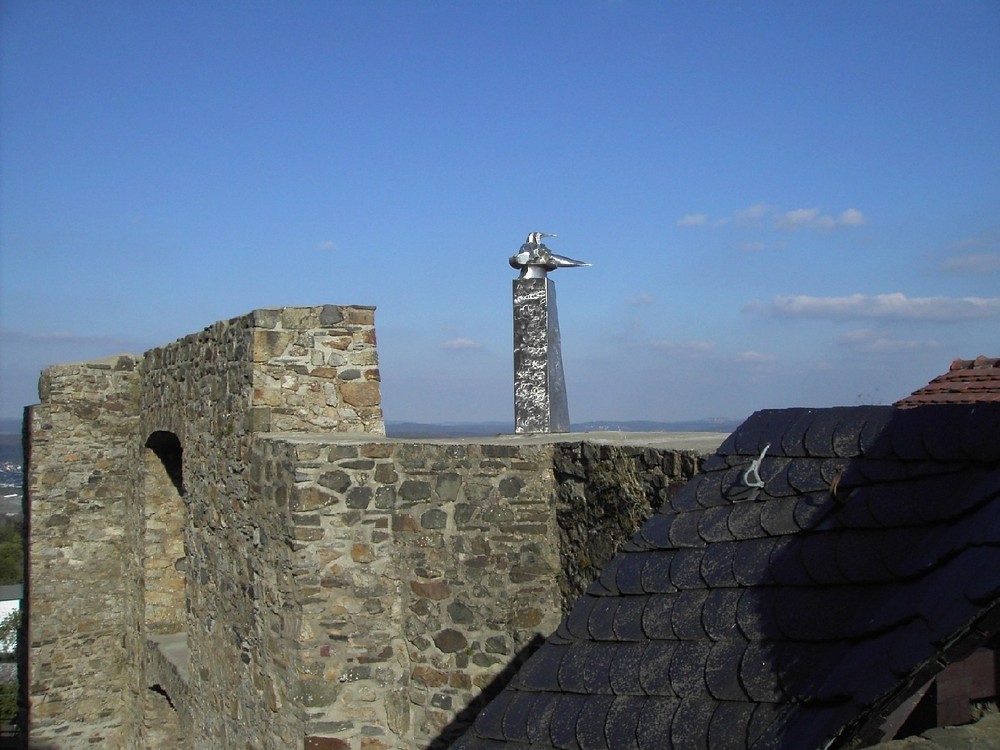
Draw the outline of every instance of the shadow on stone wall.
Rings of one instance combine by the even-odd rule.
[[[638,528],[699,471],[706,457],[693,452],[637,446],[620,446],[587,442],[557,444],[553,464],[557,487],[557,516],[562,554],[562,566],[559,584],[562,597],[562,615],[568,615],[574,604],[623,544],[637,532]]]
[[[472,724],[480,711],[502,691],[518,671],[523,663],[545,642],[545,638],[537,633],[532,640],[517,652],[513,658],[497,676],[485,687],[479,695],[457,714],[454,718],[428,746],[426,750],[445,750],[455,743]]]

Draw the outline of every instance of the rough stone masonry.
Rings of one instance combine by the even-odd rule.
[[[531,645],[557,625],[563,609],[647,514],[697,470],[699,451],[669,448],[661,438],[632,443],[571,435],[440,441],[394,440],[384,437],[373,307],[330,306],[257,310],[143,354],[48,368],[40,377],[40,404],[27,409],[25,500],[29,521],[27,690],[21,720],[36,748],[307,748],[321,750],[445,747]]]

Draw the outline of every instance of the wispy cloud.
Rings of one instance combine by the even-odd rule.
[[[744,226],[748,225],[753,226],[757,225],[769,214],[774,210],[770,205],[763,203],[757,203],[746,208],[735,212],[733,219],[736,223]]]
[[[911,297],[898,293],[871,295],[856,294],[843,297],[821,297],[805,295],[777,296],[769,303],[754,301],[742,307],[745,311],[790,318],[869,319],[919,320],[928,321],[956,321],[1000,317],[1000,297],[985,298],[969,297],[958,298],[944,297]]]
[[[688,214],[683,216],[676,222],[677,226],[685,227],[686,226],[700,226],[706,224],[708,220],[708,216],[703,213],[697,213],[693,214]]]
[[[889,334],[869,329],[857,329],[843,334],[837,338],[837,343],[847,347],[856,352],[873,353],[894,352],[923,349],[938,346],[938,342],[932,340],[922,341],[895,338]]]
[[[695,341],[675,342],[663,340],[653,340],[648,342],[648,346],[653,349],[674,356],[693,357],[708,354],[714,349],[714,343],[705,341]]]
[[[455,338],[442,342],[441,348],[449,350],[477,350],[483,348],[483,344],[467,338]]]
[[[798,209],[781,213],[776,213],[773,218],[773,224],[776,229],[788,230],[803,229],[831,230],[841,226],[859,226],[867,223],[864,214],[858,209],[850,208],[842,211],[838,217],[821,213],[820,209],[815,207]]]
[[[1000,231],[987,231],[978,235],[960,240],[950,244],[951,250],[968,250],[994,246],[1000,243]]]
[[[626,299],[626,305],[638,307],[645,306],[653,303],[656,299],[651,295],[646,293],[642,293]]]
[[[843,226],[858,226],[866,223],[866,219],[861,211],[853,208],[849,208],[840,213],[838,219],[838,223]]]
[[[781,213],[775,215],[773,221],[775,228],[785,230],[791,230],[803,228],[830,230],[836,226],[836,221],[831,216],[821,215],[818,208],[802,208]]]
[[[981,273],[994,273],[1000,271],[1000,252],[990,252],[955,256],[944,261],[941,266],[942,270],[950,272]]]
[[[845,209],[836,215],[825,213],[816,207],[781,210],[774,206],[766,203],[757,203],[734,212],[731,217],[716,218],[710,222],[707,213],[693,213],[682,216],[677,222],[677,226],[705,226],[710,224],[720,226],[732,223],[742,227],[760,227],[769,226],[774,229],[786,231],[804,229],[830,231],[839,227],[854,227],[863,225],[868,221],[862,211],[853,207]]]
[[[741,364],[758,365],[764,365],[773,363],[778,359],[775,355],[754,351],[745,351],[737,354],[735,358],[736,362]]]
[[[330,251],[338,249],[336,243],[331,240],[326,240],[318,243],[316,246],[316,250],[326,251]]]

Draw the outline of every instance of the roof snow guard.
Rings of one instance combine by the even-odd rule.
[[[1000,632],[1000,403],[901,410],[890,407],[771,410],[756,413],[731,435],[705,467],[646,524],[601,573],[556,632],[532,656],[453,748],[738,748],[802,750],[861,746],[882,739],[887,719],[950,662],[959,661]],[[754,462],[762,485],[747,480]]]
[[[901,408],[910,408],[924,405],[954,403],[967,403],[1000,402],[1000,358],[990,358],[981,355],[974,360],[957,359],[952,363],[948,372],[936,378],[895,405]]]

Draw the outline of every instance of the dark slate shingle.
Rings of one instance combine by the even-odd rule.
[[[604,570],[553,635],[486,709],[456,747],[481,750],[502,746],[544,748],[741,748],[793,750],[848,746],[853,738],[876,738],[883,716],[951,659],[959,658],[1000,629],[1000,404],[901,410],[884,407],[771,410],[755,413],[730,436],[700,474],[666,503]],[[758,469],[764,488],[747,487],[747,471],[769,443]]]

